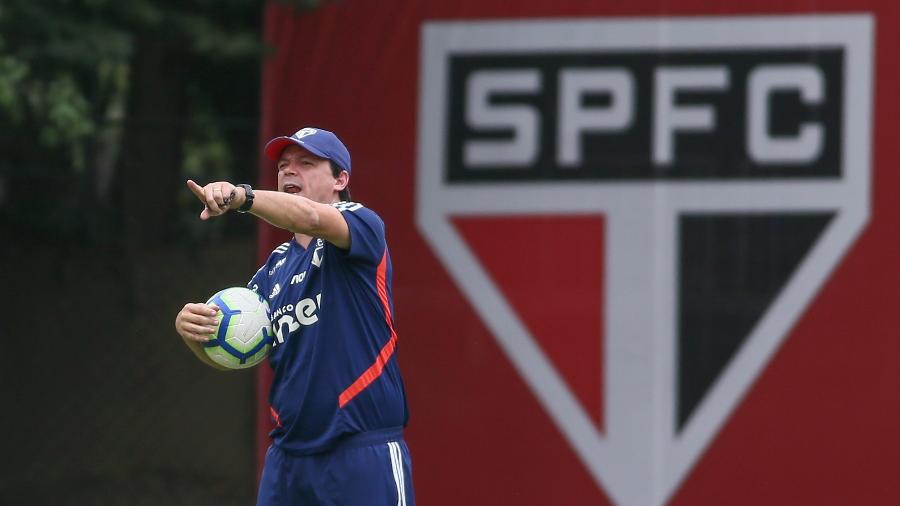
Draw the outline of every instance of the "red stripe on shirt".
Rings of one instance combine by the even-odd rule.
[[[396,349],[397,335],[393,327],[391,310],[387,294],[386,276],[387,266],[387,249],[384,254],[376,272],[376,287],[382,306],[386,323],[390,331],[390,338],[380,351],[373,364],[348,387],[339,396],[339,407],[343,407],[381,375],[386,364]]]
[[[279,414],[277,412],[271,405],[269,408],[272,417],[277,426],[278,427],[282,427]]]

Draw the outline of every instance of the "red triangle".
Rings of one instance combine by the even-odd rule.
[[[492,279],[596,424],[599,431],[603,432],[603,346],[604,220],[602,216],[457,217],[452,220],[454,224]]]

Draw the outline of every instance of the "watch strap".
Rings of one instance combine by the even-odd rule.
[[[241,207],[237,209],[238,212],[245,213],[249,211],[252,207],[255,195],[254,195],[252,187],[248,184],[239,184],[236,186],[243,188],[245,192],[245,199]]]

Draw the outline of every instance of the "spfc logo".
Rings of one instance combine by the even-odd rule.
[[[744,396],[864,227],[869,216],[871,87],[873,22],[869,17],[853,15],[430,23],[422,31],[417,188],[417,218],[419,229],[590,473],[615,503],[660,505],[671,496]],[[597,396],[579,395],[562,364],[550,355],[506,294],[503,282],[476,253],[456,222],[476,217],[539,220],[543,217],[595,217],[603,253],[597,255],[601,325],[586,338],[598,342]],[[557,261],[566,262],[564,242]],[[509,252],[513,259],[528,252]]]

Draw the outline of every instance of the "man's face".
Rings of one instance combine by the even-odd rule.
[[[336,186],[337,180],[332,174],[331,166],[328,160],[317,156],[299,146],[293,145],[284,149],[277,164],[278,191],[301,195],[314,201],[322,203],[332,203],[335,199],[335,192],[339,190]]]

